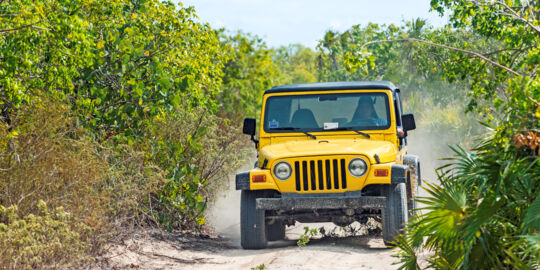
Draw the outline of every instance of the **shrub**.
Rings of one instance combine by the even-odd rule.
[[[407,232],[399,242],[402,269],[419,269],[417,255],[423,250],[431,251],[428,260],[430,267],[442,269],[534,269],[540,266],[540,186],[540,158],[535,151],[528,148],[518,148],[507,144],[505,148],[491,139],[477,147],[475,153],[469,153],[461,148],[453,148],[457,156],[452,162],[438,170],[439,185],[428,185],[427,192],[431,195],[418,201],[425,204],[425,212],[406,227]]]
[[[232,124],[230,120],[211,115],[201,108],[190,110],[178,110],[174,114],[158,118],[153,125],[153,140],[148,144],[151,162],[164,170],[167,175],[167,181],[159,193],[153,195],[152,211],[160,223],[171,229],[180,227],[189,228],[205,224],[204,213],[208,203],[212,200],[216,190],[224,187],[228,182],[228,177],[244,160],[246,147],[237,124]]]
[[[312,237],[317,236],[319,232],[317,228],[311,228],[307,226],[305,226],[304,229],[304,233],[302,234],[297,242],[297,245],[300,247],[306,246],[309,242]]]
[[[11,206],[0,220],[0,226],[6,229],[4,236],[9,235],[15,241],[28,231],[34,229],[44,233],[46,228],[38,227],[54,218],[62,216],[59,225],[53,230],[67,238],[56,241],[61,246],[65,244],[68,251],[72,241],[79,241],[84,247],[77,251],[87,257],[99,254],[103,243],[122,234],[118,229],[143,224],[156,224],[149,212],[150,194],[157,193],[164,185],[165,181],[160,169],[148,163],[146,154],[134,146],[119,144],[112,146],[106,143],[101,144],[91,138],[91,132],[77,126],[77,120],[68,106],[62,102],[43,96],[32,104],[24,104],[12,118],[11,125],[0,125],[0,206]],[[22,239],[18,248],[9,249],[10,254],[4,260],[14,259],[10,263],[19,265],[18,258],[31,262],[30,267],[40,262],[48,263],[48,253],[30,252],[25,251],[36,244]],[[45,212],[34,206],[41,200],[52,209],[60,209],[48,217]],[[70,255],[63,259],[59,257],[55,263],[62,265],[68,262],[75,262],[79,259]],[[9,219],[7,213],[17,213],[17,218]],[[54,256],[64,256],[55,252]]]
[[[103,206],[106,211],[107,221],[112,228],[143,226],[154,225],[158,223],[155,218],[152,209],[152,197],[160,191],[166,183],[165,174],[163,170],[147,161],[147,155],[144,151],[134,149],[135,147],[123,144],[112,147],[100,146],[100,155],[105,159],[109,165],[108,173],[99,187],[100,191],[106,194],[107,198]]]
[[[95,145],[87,135],[86,131],[76,126],[76,122],[71,116],[71,110],[67,105],[47,98],[43,98],[32,105],[28,104],[21,107],[17,114],[13,115],[11,125],[1,125],[0,130],[0,191],[0,205],[16,205],[20,214],[24,216],[35,212],[35,203],[42,199],[50,206],[54,208],[62,206],[76,218],[96,229],[104,225],[102,218],[106,214],[102,206],[106,198],[105,194],[96,192],[107,172],[107,163],[97,155]]]
[[[37,205],[37,215],[30,214],[20,217],[16,206],[5,207],[0,205],[0,266],[11,269],[32,269],[55,268],[60,265],[71,266],[90,260],[87,254],[89,246],[79,232],[91,231],[89,227],[79,222],[74,221],[72,215],[62,209],[64,208],[59,207],[51,211],[41,199]]]

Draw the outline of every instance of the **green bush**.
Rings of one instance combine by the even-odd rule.
[[[429,266],[438,269],[537,269],[540,265],[540,157],[531,149],[512,146],[503,147],[490,139],[478,147],[474,153],[469,153],[461,148],[453,148],[457,156],[448,164],[438,170],[439,185],[429,184],[426,190],[430,196],[417,200],[424,205],[423,214],[406,226],[406,233],[398,242],[400,249],[401,269],[419,269],[418,254],[427,250]]]
[[[242,136],[238,124],[232,124],[230,120],[215,116],[200,108],[195,108],[191,111],[179,110],[174,113],[154,120],[153,140],[148,144],[149,161],[166,171],[167,181],[159,192],[153,196],[152,210],[159,223],[164,225],[169,229],[181,227],[188,228],[205,224],[204,215],[208,202],[212,201],[216,191],[228,184],[228,177],[237,167],[243,163],[245,156],[245,142],[246,138]]]
[[[439,63],[448,56],[447,52],[434,51],[430,47],[413,46],[407,43],[399,42],[376,43],[382,40],[389,40],[409,38],[414,37],[428,39],[444,39],[457,35],[461,38],[468,40],[473,44],[483,44],[473,35],[465,31],[457,33],[450,33],[442,29],[436,29],[429,26],[425,20],[418,19],[405,22],[402,26],[390,25],[382,25],[370,23],[366,25],[355,25],[343,32],[328,31],[317,47],[318,59],[313,58],[313,62],[318,61],[318,76],[319,81],[382,80],[393,81],[401,90],[404,113],[414,113],[418,128],[408,140],[414,143],[416,138],[421,138],[421,143],[414,144],[426,148],[421,152],[433,154],[432,160],[440,158],[440,153],[448,152],[447,145],[460,144],[470,147],[469,138],[484,132],[473,115],[465,114],[469,87],[466,82],[456,82],[450,83],[445,80],[444,70]],[[369,46],[365,47],[363,45],[370,42],[375,42]]]
[[[138,136],[143,136],[149,120],[159,114],[178,107],[181,101],[186,101],[185,106],[197,106],[216,109],[214,98],[219,92],[223,75],[223,67],[230,54],[230,48],[221,43],[217,33],[207,25],[195,22],[194,9],[178,6],[171,2],[154,0],[142,1],[121,0],[115,1],[71,0],[66,1],[46,0],[41,1],[15,0],[3,3],[0,7],[0,29],[19,29],[6,32],[0,39],[0,107],[3,112],[14,112],[22,104],[33,101],[37,93],[45,91],[50,95],[55,95],[69,101],[86,127],[92,128],[96,133],[113,135],[127,133],[132,141]]]

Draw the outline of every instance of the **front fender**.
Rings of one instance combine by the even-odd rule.
[[[236,174],[236,190],[274,190],[279,191],[278,187],[275,183],[275,181],[268,169],[262,169],[256,168],[249,171],[247,171]],[[265,181],[256,181],[256,177],[264,177]]]

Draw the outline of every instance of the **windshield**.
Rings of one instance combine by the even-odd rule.
[[[265,108],[264,129],[267,132],[327,131],[338,130],[374,130],[387,129],[390,124],[390,117],[388,97],[385,93],[340,93],[336,94],[322,94],[287,96],[275,96],[267,99]]]

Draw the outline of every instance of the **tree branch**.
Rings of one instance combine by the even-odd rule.
[[[538,34],[540,35],[540,29],[539,27],[534,25],[528,20],[523,17],[513,9],[505,3],[502,1],[489,2],[471,1],[467,1],[474,4],[478,6],[488,6],[492,7],[496,5],[500,5],[506,10],[511,13],[505,13],[501,12],[500,14],[508,17],[511,17],[516,20],[523,22]]]
[[[23,29],[28,28],[33,28],[43,30],[52,30],[47,28],[37,26],[33,24],[29,24],[27,25],[23,25],[18,27],[6,29],[0,29],[0,33],[7,33]]]
[[[27,24],[29,25],[25,25],[13,28],[7,29],[0,29],[0,33],[3,33],[15,31],[22,29],[28,28],[34,26],[31,24]]]
[[[476,52],[466,50],[458,48],[445,45],[417,39],[413,38],[404,38],[406,39],[384,40],[378,40],[372,41],[365,43],[361,46],[362,48],[369,45],[378,43],[401,42],[416,42],[426,44],[432,46],[460,52],[479,58],[492,65],[502,69],[516,76],[521,76],[521,74],[515,71],[510,68],[500,64],[491,60],[485,56]]]
[[[527,97],[538,106],[540,107],[540,102],[538,101],[537,101],[531,97]]]
[[[501,5],[512,14],[508,14],[515,19],[516,19],[523,22],[531,28],[540,35],[540,28],[534,25],[528,20],[519,15],[519,14],[510,7],[503,2],[501,1],[499,1],[494,3]]]

